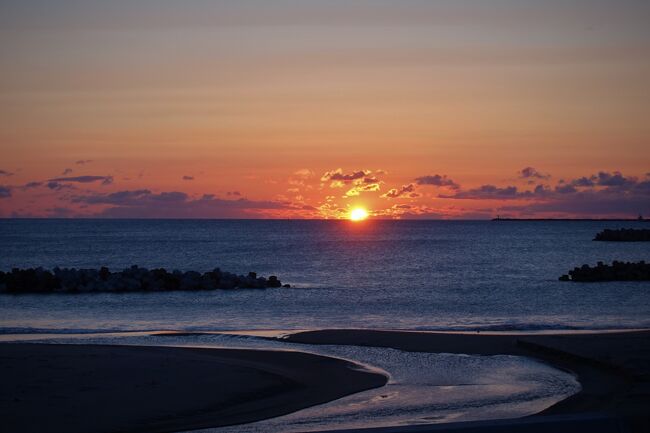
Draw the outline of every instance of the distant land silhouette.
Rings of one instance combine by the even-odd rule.
[[[649,219],[644,219],[643,217],[633,218],[512,218],[496,217],[490,221],[621,221],[625,222],[638,221],[646,222],[650,221]]]

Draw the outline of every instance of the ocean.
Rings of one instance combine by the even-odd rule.
[[[574,267],[599,261],[650,259],[650,243],[616,243],[591,241],[597,232],[605,228],[647,227],[647,222],[575,221],[406,221],[368,220],[358,223],[347,221],[257,220],[108,220],[0,219],[0,269],[6,271],[14,267],[63,267],[120,269],[134,265],[172,269],[206,271],[214,268],[244,274],[276,275],[291,288],[197,292],[6,295],[0,296],[0,333],[73,333],[116,331],[177,330],[189,331],[340,328],[435,330],[530,331],[650,327],[650,282],[575,283],[558,281],[558,277]]]

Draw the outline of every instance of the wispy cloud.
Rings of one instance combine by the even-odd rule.
[[[102,185],[107,185],[113,182],[113,176],[99,176],[85,175],[87,176],[63,177],[53,178],[48,180],[48,182],[63,182],[86,183],[101,182]]]

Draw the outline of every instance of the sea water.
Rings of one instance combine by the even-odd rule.
[[[619,243],[591,241],[596,233],[605,228],[648,227],[648,222],[562,221],[379,221],[219,220],[0,220],[0,270],[8,271],[13,267],[63,267],[120,269],[134,265],[186,270],[208,271],[217,268],[243,274],[254,271],[261,275],[276,275],[292,288],[198,292],[0,295],[0,333],[128,331],[133,330],[230,330],[253,329],[373,328],[435,330],[519,330],[641,328],[650,326],[650,282],[575,283],[558,281],[558,277],[574,267],[599,261],[650,259],[650,243]]]

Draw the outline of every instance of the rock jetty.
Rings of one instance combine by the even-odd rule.
[[[562,281],[589,282],[612,281],[643,281],[650,280],[650,264],[646,264],[645,261],[636,262],[625,262],[613,261],[612,265],[607,265],[602,262],[598,262],[596,267],[591,267],[586,264],[569,271],[568,275],[563,275],[558,279]]]
[[[95,292],[183,291],[229,289],[261,289],[273,287],[291,287],[287,284],[283,285],[276,276],[258,277],[254,271],[245,276],[224,272],[217,268],[212,271],[203,273],[192,271],[183,272],[176,270],[169,272],[162,268],[149,270],[136,265],[118,272],[112,272],[106,267],[95,269],[55,268],[51,271],[41,268],[13,269],[9,272],[0,272],[0,293],[41,293],[54,292],[58,293]]]
[[[606,229],[596,234],[596,237],[592,240],[597,241],[630,242],[650,241],[650,229],[625,229],[624,228],[616,230]]]

